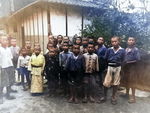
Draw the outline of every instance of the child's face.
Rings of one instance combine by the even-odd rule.
[[[64,37],[63,40],[65,42],[69,42],[69,38],[68,37]]]
[[[76,44],[80,44],[81,42],[81,41],[78,37],[76,40]]]
[[[27,49],[22,49],[21,52],[22,55],[25,56],[27,51],[25,50]]]
[[[31,49],[31,42],[30,41],[26,41],[26,45],[27,49]]]
[[[77,56],[79,54],[80,50],[80,46],[78,45],[73,45],[73,53]]]
[[[84,41],[86,40],[82,41],[82,43],[83,45],[88,44],[88,41]]]
[[[68,49],[70,50],[68,51],[72,51],[73,47],[72,45],[71,46],[70,45]]]
[[[48,48],[49,52],[50,50],[54,49],[54,48],[53,44],[48,44],[47,50]]]
[[[119,42],[118,38],[112,38],[111,41],[112,46],[117,47],[118,47],[119,43]]]
[[[17,44],[17,40],[15,39],[11,39],[11,44],[14,48]]]
[[[89,43],[87,49],[89,53],[93,53],[94,51],[94,45],[90,44]]]
[[[56,51],[53,49],[49,51],[49,56],[54,57],[56,55]]]
[[[51,43],[54,39],[54,36],[52,35],[51,34],[48,38],[48,39]]]
[[[58,43],[61,43],[62,42],[62,38],[63,37],[59,36],[57,37]]]
[[[1,40],[1,45],[5,47],[7,46],[8,42],[7,37],[2,37]]]
[[[98,38],[97,42],[99,45],[103,44],[103,38],[99,37],[101,38]]]
[[[66,44],[62,46],[62,48],[64,51],[68,50],[69,46]]]
[[[133,38],[129,38],[128,41],[128,45],[130,46],[134,45],[135,41],[135,39]]]
[[[40,54],[41,50],[39,46],[35,46],[34,48],[34,52],[36,55],[37,56]]]

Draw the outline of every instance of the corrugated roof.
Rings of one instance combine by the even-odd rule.
[[[62,4],[73,5],[86,7],[90,7],[99,8],[99,5],[95,4],[94,2],[90,2],[79,0],[45,0],[52,3],[58,3]]]

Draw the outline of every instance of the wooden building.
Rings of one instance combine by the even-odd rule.
[[[84,28],[84,26],[89,21],[87,21],[85,16],[88,14],[91,9],[99,8],[99,5],[92,2],[88,2],[81,0],[36,0],[36,1],[29,4],[14,13],[10,16],[8,16],[2,24],[4,25],[4,28],[7,34],[11,34],[10,35],[18,40],[18,46],[22,47],[23,45],[24,47],[24,43],[26,40],[30,40],[33,44],[36,42],[40,43],[42,50],[45,52],[48,39],[47,40],[48,34],[52,33],[55,37],[60,34],[64,36],[68,36],[71,38],[76,34],[80,36],[83,35],[79,32]]]

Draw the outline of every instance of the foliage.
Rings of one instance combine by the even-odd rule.
[[[125,49],[127,46],[127,40],[129,36],[135,37],[136,41],[136,46],[140,49],[148,50],[150,49],[149,45],[150,39],[149,27],[150,23],[149,20],[150,22],[149,16],[150,18],[149,12],[143,13],[142,12],[136,13],[129,13],[122,11],[119,10],[115,5],[114,7],[105,9],[106,10],[102,9],[103,12],[98,13],[97,11],[96,14],[97,12],[96,16],[93,16],[93,12],[91,10],[91,15],[88,16],[87,19],[92,22],[91,23],[86,25],[84,29],[82,30],[81,31],[83,36],[92,38],[96,41],[99,36],[103,37],[106,43],[104,43],[108,46],[112,45],[110,43],[111,36],[112,37],[118,35],[121,39],[121,47],[122,45]],[[128,9],[134,9],[134,8],[133,4],[129,4]]]

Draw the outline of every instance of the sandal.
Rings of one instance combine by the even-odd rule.
[[[117,104],[117,100],[111,100],[111,104],[116,105]]]
[[[70,99],[66,102],[71,103],[75,102],[74,101]]]
[[[7,96],[6,99],[11,100],[16,99],[14,96]]]
[[[83,103],[87,103],[88,101],[89,100],[84,98],[82,101]]]
[[[90,102],[93,103],[95,102],[95,99],[91,98],[90,97]]]
[[[130,103],[135,103],[136,102],[135,99],[131,99],[127,102]]]
[[[106,97],[101,97],[97,102],[97,103],[101,103],[106,101],[107,100]]]
[[[129,95],[125,94],[121,94],[120,96],[124,98],[129,98]]]
[[[79,104],[81,102],[78,100],[79,99],[75,100],[74,104]]]
[[[28,88],[24,88],[21,90],[26,91],[28,90]]]

